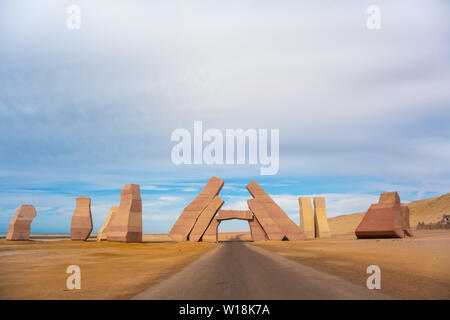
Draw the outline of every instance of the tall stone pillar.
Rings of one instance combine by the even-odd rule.
[[[326,207],[325,202],[325,198],[323,197],[315,197],[313,200],[314,204],[315,234],[316,238],[330,238],[331,234],[329,226],[327,220]]]
[[[121,198],[119,208],[117,212],[111,220],[107,230],[107,241],[133,242],[142,242],[142,204],[139,185],[135,184],[127,184],[121,191]]]
[[[76,200],[76,208],[72,216],[71,227],[71,240],[75,240],[86,241],[90,235],[92,231],[93,227],[91,211],[91,199],[88,197],[78,197]]]
[[[314,239],[315,237],[315,220],[310,197],[299,197],[298,199],[299,203],[300,215],[300,227],[307,239]]]
[[[32,221],[36,215],[36,211],[33,205],[21,205],[17,210],[14,216],[9,225],[6,240],[15,241],[25,240],[29,240],[31,225]]]

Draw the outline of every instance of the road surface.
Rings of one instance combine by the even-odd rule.
[[[229,299],[244,300],[257,300],[272,299],[279,300],[308,299],[389,299],[389,297],[363,286],[359,286],[342,278],[313,269],[255,246],[248,242],[233,241],[222,243],[216,248],[208,252],[173,276],[151,287],[137,295],[132,299],[162,299],[179,300],[183,299],[204,300],[225,300]]]

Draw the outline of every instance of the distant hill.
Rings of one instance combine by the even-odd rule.
[[[414,201],[407,204],[410,210],[410,223],[413,230],[417,226],[418,222],[433,223],[441,220],[443,214],[450,214],[450,193],[437,197]],[[365,212],[360,213],[356,213],[339,216],[327,219],[332,233],[339,234],[353,232],[359,224],[364,216]]]

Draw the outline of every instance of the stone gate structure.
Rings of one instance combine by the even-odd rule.
[[[248,221],[253,240],[305,240],[306,238],[304,234],[300,229],[273,200],[261,187],[256,181],[252,181],[247,185],[247,189],[254,198],[247,201],[249,210],[220,210],[224,202],[218,195],[224,184],[222,180],[216,177],[212,177],[204,188],[200,193],[183,211],[169,233],[169,236],[176,241],[202,241],[217,242],[218,227],[223,220],[238,219]]]

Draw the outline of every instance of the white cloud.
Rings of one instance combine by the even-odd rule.
[[[158,200],[168,202],[176,202],[184,200],[183,198],[174,196],[162,196],[158,197]]]
[[[185,192],[195,192],[199,191],[199,189],[193,188],[183,188],[182,191]]]
[[[148,185],[143,185],[145,186],[140,186],[141,191],[142,190],[151,191],[164,191],[169,190],[169,188],[156,186]]]
[[[80,32],[67,31],[64,19],[66,3],[43,0],[22,5],[15,1],[3,1],[0,23],[0,81],[0,174],[3,185],[48,186],[67,183],[60,189],[67,193],[74,188],[68,181],[78,183],[78,189],[86,193],[109,189],[109,195],[94,201],[99,225],[111,205],[119,202],[121,188],[127,183],[140,183],[142,191],[167,191],[198,192],[210,175],[235,178],[255,178],[260,166],[174,166],[170,159],[170,132],[179,127],[192,129],[193,120],[202,120],[206,128],[280,128],[280,177],[345,179],[350,176],[380,182],[366,183],[360,193],[326,193],[330,215],[365,210],[373,199],[368,193],[386,189],[413,192],[419,197],[430,192],[448,193],[450,177],[450,107],[450,79],[448,2],[442,1],[377,1],[383,12],[382,31],[369,31],[365,26],[365,5],[347,2],[337,4],[333,1],[302,3],[291,1],[275,4],[271,2],[161,2],[112,3],[108,1],[79,1],[84,16]],[[17,206],[25,201],[61,214],[70,215],[73,211],[75,194],[48,195],[46,190],[20,188],[0,197],[1,214],[11,216]],[[156,193],[143,195],[145,209],[151,212],[175,212],[193,199]],[[223,191],[244,194],[242,198],[226,198],[225,208],[245,209],[248,197],[244,184],[226,184]],[[277,199],[285,210],[298,213],[297,196],[279,195]],[[274,181],[271,186],[286,187],[281,181]]]
[[[154,173],[169,172],[171,178],[210,174],[200,166],[174,167],[170,160],[170,132],[178,127],[191,127],[194,119],[201,119],[208,128],[279,128],[281,143],[280,175],[325,174],[384,175],[421,178],[431,176],[448,181],[448,139],[449,99],[450,67],[447,42],[449,24],[444,13],[448,5],[443,2],[401,1],[379,1],[385,14],[381,32],[368,31],[365,25],[365,6],[347,3],[337,5],[332,1],[319,4],[288,2],[281,5],[245,3],[223,4],[202,2],[195,5],[180,3],[141,3],[136,4],[82,1],[84,27],[77,33],[67,31],[59,15],[65,5],[48,2],[19,6],[10,1],[4,8],[12,13],[1,20],[0,37],[3,43],[15,42],[14,46],[4,46],[1,57],[4,62],[5,82],[0,93],[0,110],[6,121],[0,128],[1,143],[7,156],[1,159],[6,165],[20,161],[24,167],[47,165],[61,167],[82,163],[100,163],[108,171],[133,167]],[[218,169],[226,175],[252,176],[258,170],[223,166]],[[26,61],[39,61],[40,68],[27,68]],[[143,190],[168,190],[164,187],[143,185]],[[67,37],[73,37],[73,47],[65,45]],[[18,23],[14,16],[20,16],[27,24]],[[34,157],[21,157],[22,152],[30,152]],[[333,6],[334,10],[322,10],[325,5]],[[106,5],[109,10],[98,10]]]

